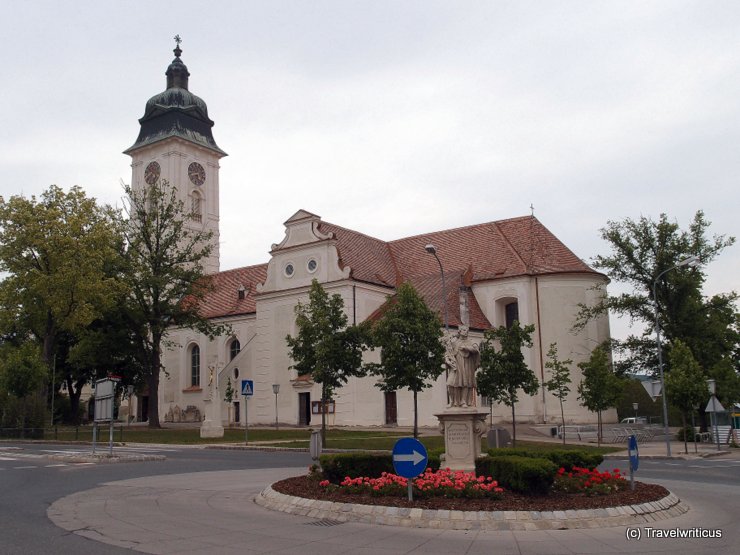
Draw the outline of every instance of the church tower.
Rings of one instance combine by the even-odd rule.
[[[140,132],[135,144],[123,152],[132,157],[132,188],[139,191],[147,184],[154,184],[160,179],[165,179],[177,189],[178,196],[191,215],[188,224],[194,230],[204,230],[213,232],[213,249],[211,254],[204,262],[205,273],[219,272],[219,160],[227,154],[217,146],[212,133],[213,121],[209,119],[206,103],[188,90],[189,71],[181,59],[180,37],[176,36],[175,57],[166,72],[166,90],[150,98],[146,104],[144,116],[139,120]]]

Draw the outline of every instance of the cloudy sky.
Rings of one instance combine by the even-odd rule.
[[[529,214],[531,203],[538,218],[585,261],[608,250],[597,232],[607,221],[666,213],[685,227],[697,209],[704,210],[715,234],[737,235],[740,204],[740,2],[732,1],[431,1],[187,1],[6,1],[2,2],[0,135],[1,195],[39,194],[52,183],[66,188],[77,184],[102,201],[121,204],[121,180],[130,181],[129,158],[121,153],[134,142],[146,100],[166,87],[164,72],[171,59],[175,33],[182,37],[183,60],[191,73],[189,89],[207,102],[217,144],[230,155],[221,164],[221,210],[222,270],[267,261],[270,245],[283,239],[283,222],[300,207],[320,215],[326,220],[387,240],[425,232]],[[707,294],[738,289],[740,247],[734,246],[707,267]],[[625,324],[613,321],[615,335],[624,335]]]

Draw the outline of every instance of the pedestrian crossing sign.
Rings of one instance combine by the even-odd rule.
[[[241,383],[241,394],[244,396],[252,396],[254,391],[253,380],[242,380]]]

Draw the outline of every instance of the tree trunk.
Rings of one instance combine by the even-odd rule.
[[[152,342],[152,356],[150,374],[147,378],[147,382],[149,390],[148,411],[148,427],[151,429],[157,429],[161,428],[159,417],[158,392],[160,378],[161,358],[161,337]]]
[[[564,425],[565,427],[564,416],[564,411],[562,399],[560,399],[561,416],[562,424],[562,441],[564,446],[566,443],[565,430]]]
[[[326,447],[327,444],[326,439],[326,419],[327,399],[326,392],[322,386],[321,408],[321,428],[322,446]]]
[[[511,407],[512,411],[512,447],[516,447],[516,432],[515,411],[515,403],[512,403]]]
[[[688,455],[687,426],[686,420],[686,416],[684,412],[682,412],[682,422],[684,439],[685,449],[685,454],[687,454]],[[692,427],[692,429],[692,438],[694,431]]]
[[[418,412],[417,395],[417,391],[413,391],[414,413],[414,438],[418,440]]]
[[[597,411],[597,444],[600,448],[601,445],[602,431],[602,415],[601,411]]]
[[[71,376],[67,376],[65,380],[69,397],[71,417],[71,423],[76,425],[80,424],[79,405],[83,384],[75,388]]]

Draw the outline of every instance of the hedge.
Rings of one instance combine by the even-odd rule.
[[[553,484],[558,467],[551,461],[543,458],[536,458],[514,455],[505,455],[507,456],[483,457],[476,459],[476,475],[492,476],[497,481],[501,487],[517,492],[529,495],[546,495]]]
[[[583,468],[593,469],[599,466],[603,462],[604,458],[602,454],[578,450],[555,449],[538,451],[516,448],[492,448],[487,451],[488,455],[493,457],[508,456],[517,456],[531,458],[542,458],[552,461],[558,468],[563,467],[568,472],[575,466]]]
[[[395,473],[391,454],[355,452],[351,453],[325,454],[320,456],[320,461],[323,477],[333,483],[339,483],[347,476],[352,478],[363,477],[378,478],[383,472]],[[428,461],[427,466],[436,472],[440,466],[440,453],[436,450],[428,453]]]

